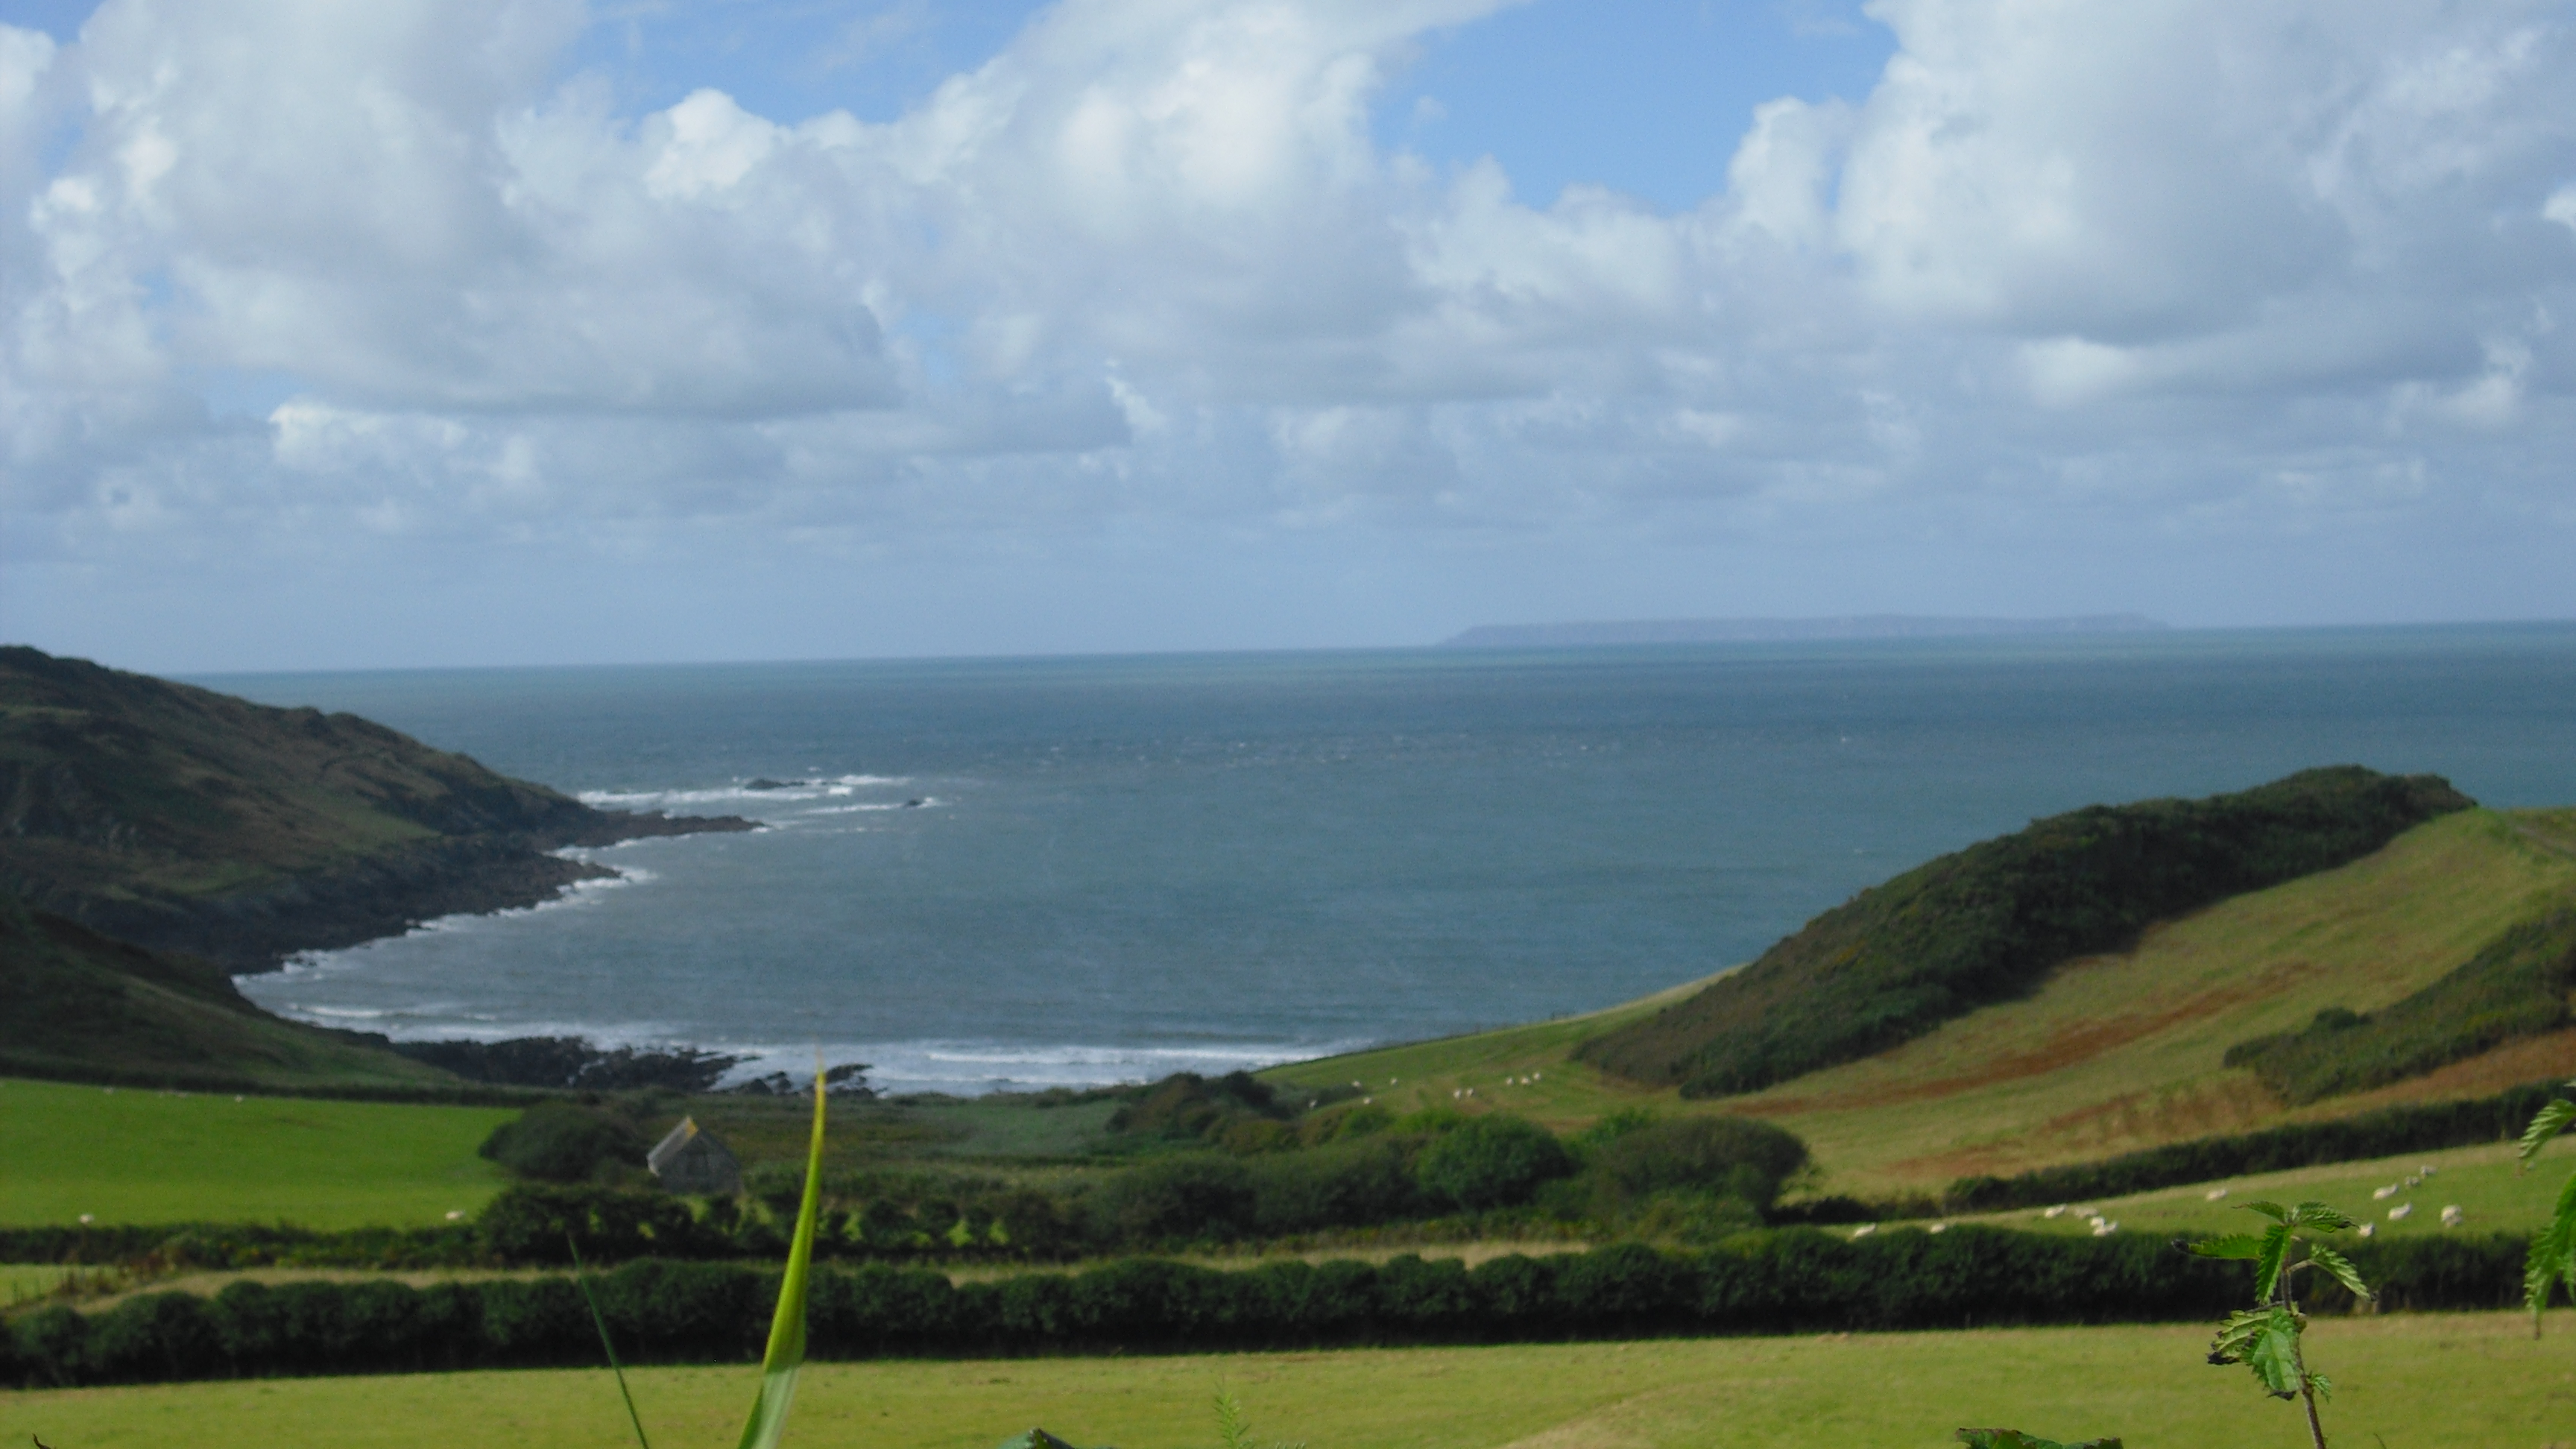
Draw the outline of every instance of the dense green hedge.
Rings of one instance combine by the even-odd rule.
[[[1917,1329],[1999,1324],[2212,1320],[2251,1295],[2246,1266],[2191,1257],[2148,1235],[2071,1238],[1964,1226],[1939,1235],[1904,1229],[1855,1240],[1804,1229],[1749,1235],[1705,1254],[1669,1254],[1634,1243],[1554,1258],[1504,1257],[1474,1267],[1404,1256],[1385,1264],[1285,1261],[1231,1273],[1142,1258],[1087,1271],[955,1284],[933,1271],[879,1266],[817,1273],[810,1300],[809,1350],[816,1358],[1282,1348],[1337,1344],[1541,1341],[1675,1334]],[[553,1276],[410,1287],[394,1281],[232,1284],[210,1299],[177,1292],[139,1296],[92,1316],[57,1306],[18,1320],[0,1342],[0,1383],[41,1386],[243,1376],[599,1364],[600,1342],[574,1282]],[[737,1265],[650,1260],[600,1275],[595,1291],[622,1358],[648,1363],[756,1360],[777,1286],[776,1273]],[[2353,1255],[2392,1307],[2495,1308],[2520,1301],[2523,1243],[2496,1235],[2359,1244]]]
[[[2248,791],[2198,800],[2168,799],[2072,811],[1929,862],[1856,896],[1682,1002],[1583,1042],[1575,1055],[1615,1074],[1704,1097],[1746,1092],[1895,1046],[1976,1007],[2025,994],[2054,966],[2071,957],[2127,947],[2147,924],[2365,856],[2416,824],[2474,804],[2436,776],[2393,777],[2344,766],[2305,771]]]
[[[2334,1121],[2288,1125],[2240,1135],[2205,1138],[2127,1154],[2098,1162],[2039,1169],[2006,1178],[1986,1176],[1957,1179],[1944,1195],[1944,1205],[1952,1212],[1987,1211],[2111,1197],[2250,1174],[2516,1139],[2541,1106],[2563,1091],[2555,1082],[2526,1085],[2486,1099],[2387,1108]]]

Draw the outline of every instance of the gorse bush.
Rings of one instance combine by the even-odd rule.
[[[1275,1236],[1404,1221],[1429,1215],[1435,1208],[1415,1180],[1410,1161],[1420,1151],[1420,1142],[1383,1136],[1338,1142],[1326,1147],[1264,1157],[1248,1163],[1254,1195],[1256,1233]]]
[[[1193,1139],[1249,1151],[1268,1150],[1295,1144],[1295,1135],[1285,1124],[1295,1113],[1278,1099],[1275,1089],[1246,1072],[1236,1071],[1211,1080],[1194,1073],[1180,1073],[1149,1086],[1113,1113],[1107,1125],[1112,1133],[1146,1138]]]
[[[1438,1137],[1423,1151],[1414,1172],[1425,1194],[1441,1203],[1473,1211],[1519,1204],[1528,1200],[1542,1184],[1571,1174],[1577,1166],[1573,1155],[1546,1129],[1514,1116],[1499,1114],[1476,1118]]]
[[[1097,1239],[1108,1241],[1147,1242],[1196,1237],[1229,1239],[1247,1235],[1255,1222],[1256,1199],[1251,1175],[1241,1162],[1211,1154],[1166,1157],[1111,1176],[1091,1197],[1087,1205]]]
[[[515,1120],[497,1127],[479,1149],[481,1155],[524,1177],[559,1183],[582,1182],[607,1173],[641,1174],[649,1146],[640,1130],[629,1120],[611,1112],[563,1101],[548,1101],[532,1107]]]
[[[1809,1150],[1797,1136],[1768,1122],[1733,1117],[1697,1117],[1639,1125],[1614,1136],[1593,1151],[1587,1172],[1605,1192],[1624,1204],[1675,1191],[1737,1199],[1758,1210],[1768,1210],[1789,1178],[1808,1164]]]
[[[1684,1001],[1584,1042],[1575,1055],[1614,1073],[1702,1097],[1748,1091],[1892,1047],[1977,1007],[2026,994],[2052,966],[2073,956],[2126,948],[2144,927],[2232,896],[2347,863],[2380,848],[2409,827],[2474,804],[2436,776],[2391,777],[2347,766],[2303,772],[2240,794],[2082,809],[1937,859],[1860,894]]]

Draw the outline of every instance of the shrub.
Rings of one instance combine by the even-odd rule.
[[[1177,1239],[1241,1237],[1253,1224],[1257,1205],[1250,1175],[1241,1163],[1222,1157],[1194,1154],[1163,1158],[1111,1175],[1087,1203],[1096,1236],[1107,1242],[1148,1243]]]
[[[1542,1127],[1505,1113],[1475,1118],[1440,1137],[1424,1151],[1415,1169],[1416,1180],[1430,1198],[1472,1211],[1525,1203],[1541,1184],[1573,1172],[1576,1163],[1563,1145]]]
[[[1657,1123],[1621,1133],[1594,1152],[1588,1171],[1616,1199],[1632,1202],[1662,1192],[1680,1191],[1737,1198],[1760,1210],[1769,1208],[1786,1180],[1809,1162],[1804,1141],[1779,1126],[1752,1119],[1728,1117],[1696,1117]]]
[[[1283,1121],[1293,1114],[1277,1101],[1274,1089],[1246,1072],[1236,1071],[1212,1080],[1193,1073],[1178,1073],[1146,1088],[1112,1115],[1107,1126],[1111,1132],[1146,1137],[1221,1142],[1229,1130],[1248,1121]],[[1275,1143],[1265,1143],[1253,1150],[1268,1150]]]
[[[475,1223],[494,1256],[515,1263],[569,1263],[574,1243],[587,1260],[610,1261],[653,1255],[687,1257],[721,1249],[722,1244],[698,1225],[685,1202],[662,1194],[593,1187],[518,1186],[499,1194],[479,1214]]]
[[[568,1102],[550,1101],[533,1106],[516,1119],[497,1128],[479,1149],[481,1155],[526,1178],[565,1183],[589,1181],[604,1167],[643,1167],[648,1145],[636,1127],[621,1117]]]
[[[207,1299],[183,1292],[164,1292],[133,1297],[91,1320],[82,1355],[83,1377],[92,1382],[167,1382],[206,1377],[224,1362],[223,1342]]]
[[[1407,1166],[1407,1143],[1380,1137],[1353,1141],[1304,1152],[1266,1157],[1250,1166],[1257,1230],[1268,1236],[1335,1227],[1372,1225],[1419,1216],[1430,1207]]]
[[[1386,1106],[1363,1103],[1340,1111],[1311,1113],[1299,1122],[1296,1130],[1300,1145],[1311,1147],[1368,1136],[1385,1130],[1395,1123],[1396,1115]]]

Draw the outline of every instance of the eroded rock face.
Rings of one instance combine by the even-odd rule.
[[[513,779],[354,715],[267,707],[214,692],[13,647],[0,649],[0,889],[121,940],[198,955],[234,971],[269,969],[298,951],[341,947],[402,931],[436,916],[533,906],[581,880],[616,874],[551,852],[647,836],[757,828],[741,817],[679,817],[598,810],[543,786]]]

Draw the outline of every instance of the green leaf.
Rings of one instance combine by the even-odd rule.
[[[2223,1259],[2258,1259],[2262,1248],[2262,1239],[2252,1234],[2231,1234],[2189,1242],[2184,1245],[2187,1251],[2200,1256]]]
[[[614,1348],[607,1324],[589,1285],[587,1271],[580,1254],[577,1241],[567,1232],[566,1239],[575,1266],[575,1281],[589,1309],[641,1448],[651,1449]]]
[[[2301,1315],[2282,1304],[2237,1311],[2222,1324],[2208,1359],[2213,1364],[2245,1363],[2271,1393],[2285,1398],[2294,1395],[2298,1386],[2297,1343],[2305,1322]]]
[[[2572,1122],[2576,1122],[2576,1101],[2560,1098],[2551,1101],[2540,1109],[2520,1139],[2518,1146],[2518,1160],[2523,1170],[2527,1170],[2534,1155]]]
[[[2263,1234],[2256,1259],[2257,1267],[2256,1297],[2260,1300],[2267,1300],[2273,1297],[2287,1247],[2291,1238],[2291,1229],[2285,1225],[2277,1225]]]
[[[2351,1261],[2332,1248],[2319,1244],[2310,1244],[2309,1249],[2309,1260],[2324,1269],[2358,1298],[2368,1300],[2373,1296]]]
[[[2354,1220],[2337,1210],[2321,1202],[2309,1201],[2300,1204],[2288,1217],[2286,1225],[2294,1227],[2314,1227],[2329,1231],[2341,1231],[2356,1226]]]
[[[2285,1306],[2275,1306],[2263,1315],[2262,1321],[2253,1328],[2243,1359],[2270,1392],[2284,1399],[2295,1395],[2300,1386],[2298,1362],[2298,1339],[2302,1326],[2296,1313]]]
[[[806,1179],[790,1252],[764,1356],[762,1385],[739,1445],[739,1449],[776,1449],[784,1430],[805,1353],[807,1303],[813,1240],[818,1216],[825,1128],[825,1082],[818,1066]]]
[[[2291,1214],[2288,1210],[2273,1202],[2259,1200],[2239,1205],[2244,1210],[2255,1212],[2271,1218],[2276,1222],[2287,1223]]]
[[[1955,1433],[1955,1439],[1973,1449],[2124,1449],[2122,1441],[2117,1437],[2094,1439],[2064,1444],[2011,1429],[1960,1428]]]
[[[2554,1283],[2566,1281],[2572,1296],[2576,1296],[2576,1175],[2572,1175],[2560,1195],[2551,1221],[2534,1237],[2526,1263],[2526,1306],[2533,1316],[2535,1336]]]
[[[1221,1384],[1215,1395],[1215,1405],[1218,1421],[1219,1440],[1225,1449],[1250,1449],[1251,1437],[1248,1421],[1235,1394],[1228,1388]]]

